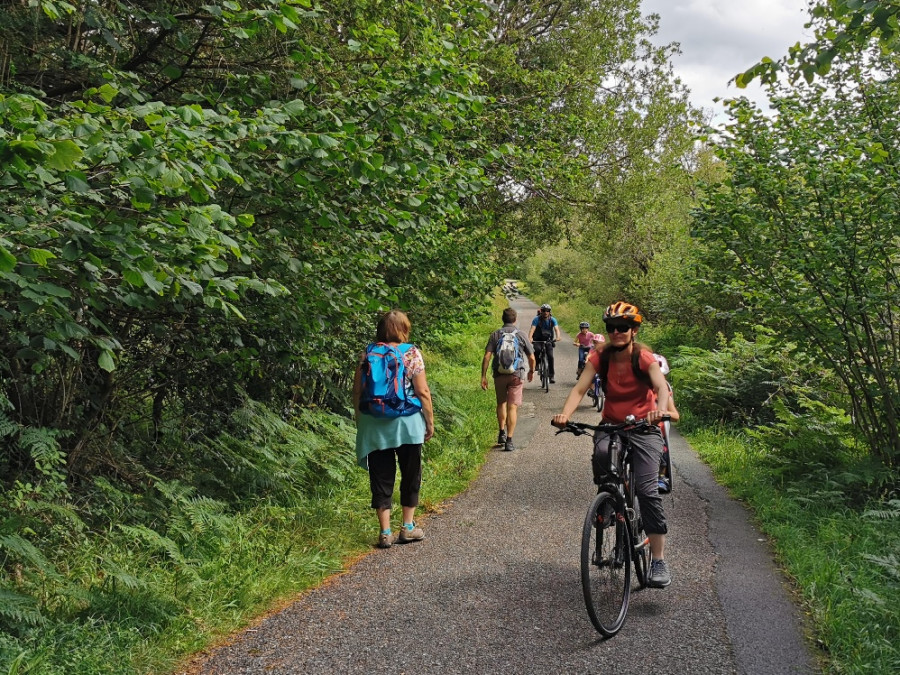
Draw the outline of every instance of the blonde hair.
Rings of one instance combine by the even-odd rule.
[[[408,340],[411,329],[411,324],[406,314],[402,311],[394,309],[388,312],[382,316],[378,323],[376,333],[376,342],[394,342],[403,343]]]

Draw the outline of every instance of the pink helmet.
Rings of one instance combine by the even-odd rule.
[[[596,332],[593,336],[592,341],[596,343],[604,343],[605,341],[605,337],[601,334]]]

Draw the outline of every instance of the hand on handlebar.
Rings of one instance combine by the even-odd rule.
[[[646,420],[649,424],[657,424],[662,421],[668,421],[671,417],[664,411],[654,410],[649,412],[648,412]]]
[[[568,416],[562,414],[558,414],[553,416],[551,420],[551,424],[559,428],[564,428],[569,420]]]

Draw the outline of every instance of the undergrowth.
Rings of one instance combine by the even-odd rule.
[[[315,585],[373,546],[378,524],[371,510],[367,474],[355,465],[353,420],[321,409],[272,410],[246,397],[218,436],[171,448],[171,456],[183,458],[181,471],[161,476],[147,475],[138,489],[134,482],[100,475],[70,491],[58,469],[64,460],[50,434],[31,440],[9,424],[1,434],[23,445],[44,464],[46,480],[38,484],[18,484],[0,496],[0,671],[8,674],[171,672],[179,661],[296,594]],[[462,491],[477,473],[493,436],[493,404],[478,387],[481,357],[488,333],[496,327],[499,309],[493,308],[458,325],[446,326],[446,332],[413,337],[423,350],[435,407],[436,435],[424,448],[422,516],[439,508],[442,501]]]

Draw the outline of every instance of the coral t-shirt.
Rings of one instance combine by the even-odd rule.
[[[622,423],[628,415],[633,415],[638,419],[644,419],[649,412],[656,409],[656,401],[655,392],[636,377],[632,369],[631,356],[626,361],[618,362],[610,359],[606,388],[606,398],[603,410],[603,420],[612,423]],[[657,362],[651,351],[641,350],[638,364],[641,371],[648,372],[651,364]],[[600,371],[600,351],[595,350],[588,355],[588,360],[599,374]]]

